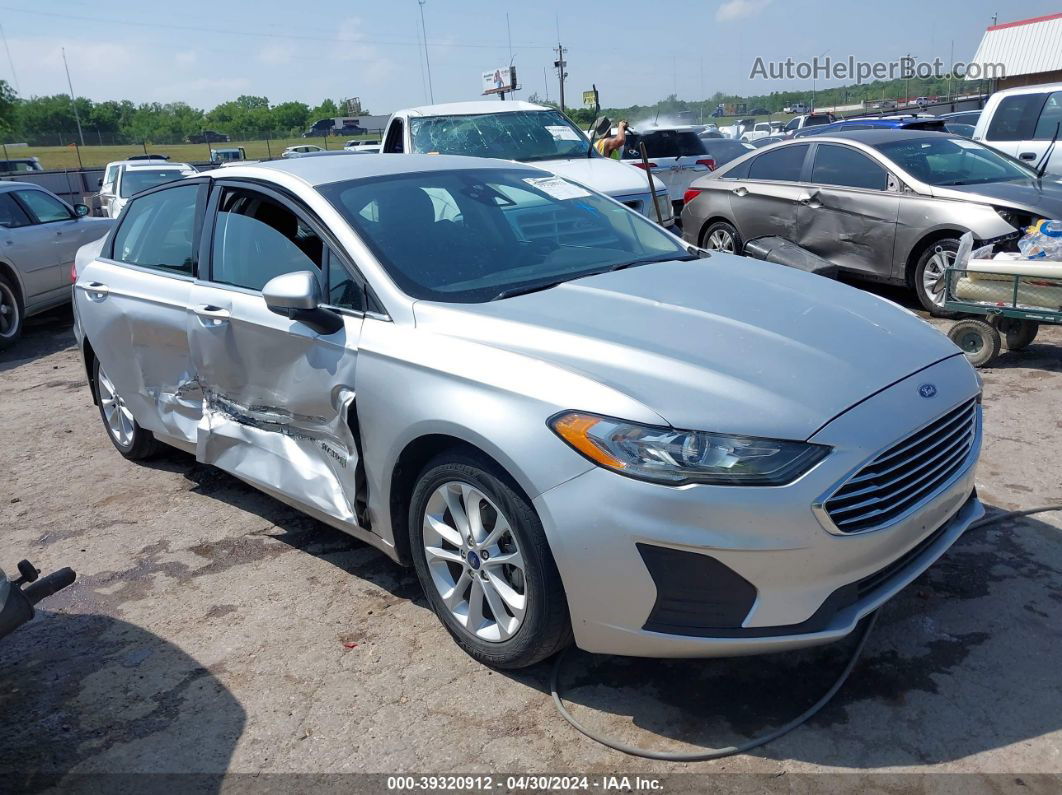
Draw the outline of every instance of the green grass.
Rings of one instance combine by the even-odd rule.
[[[288,146],[306,144],[321,146],[330,149],[341,149],[346,141],[355,138],[380,139],[379,134],[347,137],[273,139],[269,141],[237,141],[207,144],[148,145],[88,146],[8,147],[6,156],[14,158],[36,156],[46,170],[79,168],[79,154],[81,167],[101,167],[112,161],[121,160],[135,154],[165,154],[176,162],[209,161],[209,149],[244,147],[248,159],[265,159],[271,156],[275,158]]]

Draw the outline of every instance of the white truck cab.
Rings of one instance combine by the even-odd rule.
[[[431,153],[487,157],[524,162],[582,184],[609,196],[656,221],[656,212],[646,172],[619,160],[603,157],[594,150],[587,135],[558,110],[522,101],[471,101],[418,107],[396,111],[390,118],[384,132],[382,150],[384,154]],[[675,220],[667,186],[655,178],[653,183],[664,226],[673,226]]]
[[[973,133],[973,140],[981,142],[1034,167],[1041,161],[1062,121],[1062,82],[1008,89],[992,94],[979,117]],[[1047,164],[1046,173],[1062,176],[1062,140],[1056,146]]]

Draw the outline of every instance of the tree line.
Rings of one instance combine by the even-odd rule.
[[[165,103],[134,103],[128,100],[95,101],[79,96],[73,103],[69,95],[36,96],[26,99],[18,98],[6,82],[0,80],[0,131],[7,142],[26,142],[32,145],[52,145],[77,142],[77,123],[74,112],[75,105],[86,145],[122,143],[170,144],[183,142],[207,129],[230,135],[232,140],[298,136],[315,120],[345,115],[336,101],[328,99],[313,107],[301,102],[293,101],[271,104],[267,97],[244,95],[220,104],[208,111],[181,102]]]

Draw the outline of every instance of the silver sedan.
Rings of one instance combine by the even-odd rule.
[[[105,235],[114,223],[110,219],[88,218],[89,208],[81,203],[72,207],[47,190],[28,183],[0,182],[0,350],[12,345],[20,335],[25,318],[71,300],[71,271],[76,253],[81,246]]]
[[[139,460],[170,444],[415,567],[429,602],[445,628],[474,658],[498,667],[528,666],[572,642],[594,652],[652,656],[712,656],[774,651],[836,640],[929,566],[984,512],[972,489],[981,436],[978,378],[959,350],[926,323],[888,302],[821,277],[691,247],[625,206],[569,180],[522,164],[460,157],[410,155],[403,157],[303,158],[227,169],[160,187],[134,198],[95,258],[79,271],[75,292],[76,330],[106,433],[123,457]]]

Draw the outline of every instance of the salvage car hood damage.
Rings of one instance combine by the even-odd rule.
[[[942,198],[951,198],[965,201],[980,200],[988,204],[1023,210],[1036,216],[1050,219],[1062,218],[1062,181],[1055,178],[1047,177],[1041,180],[1029,180],[937,187],[933,187],[933,195]]]
[[[833,281],[772,264],[715,253],[709,259],[657,263],[567,282],[549,290],[485,304],[448,305],[418,301],[414,308],[419,328],[492,346],[574,371],[640,401],[674,427],[746,434],[805,440],[834,417],[870,395],[938,361],[960,353],[950,341],[918,317],[888,301]],[[594,406],[570,406],[574,409],[594,411]]]

